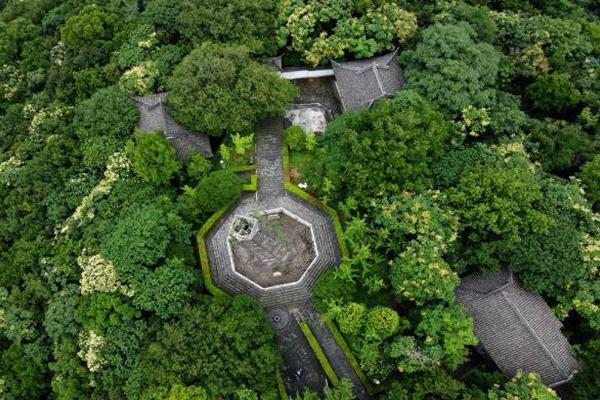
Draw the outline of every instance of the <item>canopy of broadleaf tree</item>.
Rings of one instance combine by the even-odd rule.
[[[251,130],[255,121],[268,116],[283,113],[298,92],[293,84],[279,77],[265,65],[259,63],[251,58],[247,47],[236,45],[218,45],[210,43],[204,43],[189,54],[175,69],[169,81],[170,93],[168,100],[174,118],[188,128],[215,136],[219,136],[227,132],[242,132]]]

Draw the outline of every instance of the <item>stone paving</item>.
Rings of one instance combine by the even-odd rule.
[[[229,245],[232,253],[235,270],[264,288],[298,281],[310,266],[316,256],[316,248],[312,238],[312,228],[283,212],[279,211],[271,214],[262,214],[251,229],[253,232],[251,236],[238,238],[230,236]]]
[[[270,199],[275,199],[285,195],[282,151],[283,143],[283,118],[270,118],[261,121],[258,125],[255,136],[256,140],[256,160],[257,166],[258,200],[269,202]]]
[[[295,394],[305,388],[320,390],[326,385],[326,377],[315,355],[298,325],[298,320],[305,320],[314,332],[338,377],[352,379],[358,399],[367,399],[366,391],[331,333],[310,301],[312,290],[318,279],[323,273],[338,266],[342,257],[333,222],[326,212],[285,190],[282,152],[283,140],[283,118],[270,118],[258,124],[256,134],[257,193],[244,193],[235,205],[222,216],[205,237],[207,251],[214,283],[230,294],[244,294],[256,298],[269,314],[269,320],[275,331],[284,359],[284,382],[289,393]],[[232,227],[236,218],[257,216],[262,213],[270,213],[277,210],[304,222],[311,228],[312,239],[316,248],[316,255],[305,273],[289,273],[287,283],[267,282],[253,277],[272,273],[269,266],[280,265],[277,260],[255,258],[240,269],[253,268],[255,272],[241,274],[235,267],[244,260],[236,258],[230,246]],[[282,258],[295,255],[288,251],[274,250],[272,255]]]

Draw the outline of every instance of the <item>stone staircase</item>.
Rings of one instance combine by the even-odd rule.
[[[279,117],[275,118],[269,118],[259,122],[256,129],[256,152],[258,195],[259,201],[267,201],[271,199],[280,197],[284,195],[284,177],[282,152],[283,140],[283,119]]]

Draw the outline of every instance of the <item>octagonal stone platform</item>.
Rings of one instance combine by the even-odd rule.
[[[216,222],[205,238],[212,276],[215,284],[231,294],[246,294],[256,298],[262,306],[267,308],[309,299],[313,287],[318,279],[324,272],[337,266],[341,259],[339,246],[333,222],[327,213],[289,192],[284,192],[282,196],[269,197],[264,201],[258,201],[256,193],[245,193],[235,205]],[[257,221],[246,224],[242,237],[237,236],[234,226],[236,221],[247,219]]]
[[[233,268],[238,273],[263,288],[292,283],[301,279],[315,259],[318,253],[311,224],[284,208],[266,210],[250,216],[235,215],[230,230],[228,241],[229,252]]]

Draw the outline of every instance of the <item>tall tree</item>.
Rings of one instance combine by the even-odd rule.
[[[389,195],[401,190],[420,190],[430,187],[432,178],[431,167],[434,161],[441,155],[455,137],[453,129],[440,112],[426,100],[414,92],[406,90],[399,92],[395,99],[379,101],[370,109],[347,113],[339,117],[330,125],[320,141],[320,147],[307,176],[309,187],[316,190],[329,200],[342,201],[350,197],[361,199],[378,194]]]
[[[139,175],[141,179],[151,184],[162,185],[168,184],[174,174],[180,170],[181,166],[176,157],[176,151],[165,137],[162,132],[136,132],[136,143],[130,142],[127,148],[128,155],[132,160],[134,171]]]
[[[266,66],[254,61],[250,56],[248,48],[238,45],[228,45],[204,43],[199,47],[193,50],[175,69],[168,83],[171,90],[168,100],[174,118],[186,126],[195,130],[217,136],[227,133],[237,133],[250,131],[259,119],[283,113],[297,93],[296,87],[288,81],[280,77]]]

